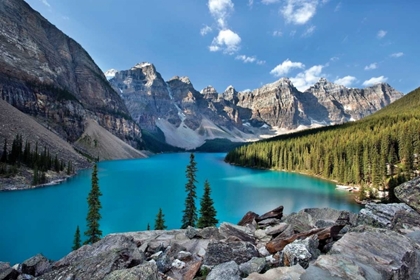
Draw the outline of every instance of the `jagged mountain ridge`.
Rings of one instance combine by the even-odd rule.
[[[72,143],[78,140],[83,134],[87,126],[87,120],[93,120],[103,127],[134,147],[141,144],[141,132],[139,127],[131,118],[124,102],[110,86],[102,72],[89,55],[78,43],[66,35],[49,22],[22,0],[1,0],[0,5],[0,90],[1,98],[23,112],[35,117],[37,121],[57,133],[64,139]],[[98,154],[90,154],[96,158]]]
[[[187,77],[174,77],[166,83],[153,64],[145,62],[140,63],[128,70],[113,72],[114,76],[109,81],[115,90],[120,92],[132,117],[144,129],[149,131],[162,130],[165,135],[166,142],[175,146],[189,149],[197,147],[204,143],[206,139],[224,138],[234,141],[244,141],[255,140],[288,132],[292,130],[307,128],[314,126],[336,124],[360,119],[380,109],[401,97],[401,93],[384,83],[362,89],[354,89],[331,83],[323,78],[304,92],[297,90],[288,78],[282,78],[273,83],[265,85],[252,91],[238,92],[233,86],[229,86],[224,92],[218,93],[213,87],[209,86],[198,92]]]

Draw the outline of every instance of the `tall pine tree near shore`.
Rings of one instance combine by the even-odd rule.
[[[214,203],[211,197],[210,198],[211,190],[210,185],[207,179],[204,184],[204,193],[202,199],[201,197],[200,206],[200,218],[198,219],[197,226],[199,228],[203,228],[217,225],[218,221],[216,218],[216,214],[217,214],[216,210],[214,207]]]
[[[196,176],[197,169],[194,155],[192,152],[190,155],[190,160],[189,164],[186,169],[186,173],[187,181],[185,188],[187,195],[185,202],[185,210],[183,210],[184,214],[182,220],[182,224],[181,228],[184,229],[188,227],[188,226],[195,227],[197,219],[197,212],[195,204],[196,194],[196,188],[195,183],[197,183]]]
[[[73,245],[72,250],[76,250],[80,248],[81,246],[81,242],[80,231],[79,226],[77,226],[76,231],[74,237]]]
[[[97,165],[95,164],[93,169],[92,176],[92,183],[91,190],[87,198],[88,204],[87,225],[88,229],[83,233],[89,238],[83,244],[92,244],[100,240],[102,235],[102,232],[99,227],[99,221],[101,217],[99,210],[102,208],[99,198],[102,194],[99,189],[97,171]]]
[[[165,224],[164,217],[164,215],[161,208],[160,207],[158,213],[156,217],[154,229],[157,230],[165,230],[167,228]]]

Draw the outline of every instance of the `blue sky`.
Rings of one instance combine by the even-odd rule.
[[[254,89],[283,77],[289,77],[297,88],[303,90],[323,77],[331,81],[351,87],[363,87],[384,81],[405,94],[420,86],[419,59],[418,11],[420,11],[420,1],[414,0],[212,0],[26,0],[35,9],[65,33],[80,43],[89,53],[103,71],[113,68],[120,70],[128,69],[140,62],[152,62],[166,81],[175,75],[188,76],[197,90],[212,84],[220,93],[232,84],[237,90]]]

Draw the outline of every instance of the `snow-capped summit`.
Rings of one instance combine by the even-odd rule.
[[[148,62],[142,62],[137,64],[132,68],[141,68],[145,67],[153,65],[152,64]]]
[[[110,69],[105,72],[104,73],[104,74],[108,80],[109,80],[115,77],[115,75],[118,71],[114,69]]]

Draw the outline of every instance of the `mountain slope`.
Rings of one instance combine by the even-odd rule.
[[[66,162],[71,161],[75,169],[80,169],[89,167],[90,165],[86,159],[74,150],[74,148],[60,137],[43,126],[31,117],[23,113],[6,102],[0,99],[0,118],[1,122],[0,127],[0,142],[3,143],[5,138],[9,144],[9,150],[13,140],[17,134],[21,134],[24,141],[28,140],[32,147],[35,147],[37,142],[41,150],[45,147],[49,150],[51,155],[58,155],[59,159]],[[31,184],[32,176],[26,177],[21,175],[14,178],[0,178],[0,190],[7,186],[8,184],[13,185],[16,187],[25,187]]]
[[[352,184],[371,188],[370,195],[374,195],[379,190],[391,189],[399,183],[420,175],[419,168],[420,140],[420,88],[419,88],[374,114],[359,121],[334,126],[315,129],[277,137],[238,148],[230,152],[226,157],[226,162],[253,167],[266,168],[273,168],[281,170],[292,170],[316,175],[335,180],[346,185]],[[361,191],[361,196],[365,197],[365,192]]]
[[[179,147],[189,149],[199,147],[208,140],[219,139],[227,139],[234,142],[252,141],[290,132],[290,131],[357,120],[374,112],[400,98],[402,94],[386,84],[380,84],[363,89],[351,89],[331,83],[324,78],[304,92],[299,92],[287,78],[283,78],[273,83],[265,85],[252,91],[238,92],[231,85],[222,93],[218,93],[213,87],[209,86],[198,92],[187,77],[175,77],[165,82],[153,64],[145,62],[136,65],[129,70],[119,71],[111,70],[106,72],[115,76],[109,80],[114,89],[120,93],[125,102],[132,117],[144,129],[149,133],[155,133],[158,129],[164,133],[166,143]]]
[[[14,106],[23,112],[33,116],[41,123],[55,131],[65,139],[73,143],[81,137],[85,130],[85,119],[89,118],[95,120],[103,127],[121,139],[135,147],[141,146],[141,134],[139,126],[133,122],[125,105],[121,98],[110,86],[102,72],[89,55],[79,44],[60,31],[22,0],[1,0],[0,5],[0,86],[1,98]]]

